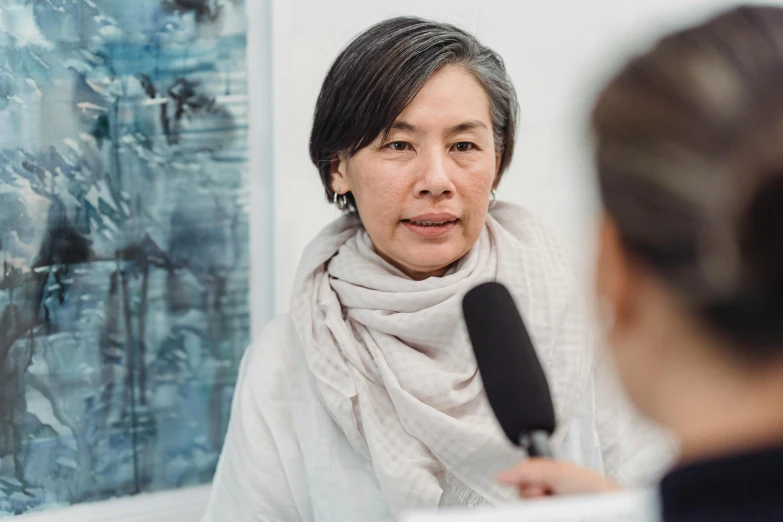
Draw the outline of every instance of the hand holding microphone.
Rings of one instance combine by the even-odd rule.
[[[571,464],[555,460],[548,440],[556,426],[554,409],[548,384],[529,334],[508,290],[500,283],[484,283],[468,292],[463,301],[463,312],[478,366],[490,404],[504,432],[511,442],[524,448],[531,458],[498,477],[501,482],[516,486],[524,498],[613,491],[621,488],[616,484],[595,473]]]
[[[498,476],[498,480],[505,484],[517,487],[522,497],[527,498],[534,498],[553,495],[558,496],[603,493],[622,490],[621,486],[594,472],[567,462],[538,458],[534,458],[520,463],[512,469]]]

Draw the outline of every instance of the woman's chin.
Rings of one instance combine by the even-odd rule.
[[[423,277],[416,277],[416,279],[425,279],[428,277],[441,276],[457,261],[463,256],[458,253],[438,251],[427,252],[428,249],[419,249],[415,256],[406,259],[405,262],[400,264],[404,266],[404,271],[410,275],[415,273]]]

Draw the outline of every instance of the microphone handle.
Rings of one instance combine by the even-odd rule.
[[[529,432],[525,432],[520,435],[519,444],[527,452],[530,457],[538,457],[550,459],[554,459],[554,455],[549,443],[549,436],[545,431],[539,430]]]

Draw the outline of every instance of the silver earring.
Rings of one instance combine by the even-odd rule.
[[[346,194],[339,194],[336,192],[334,192],[333,203],[339,210],[343,211],[348,208],[348,200]]]
[[[492,208],[496,202],[497,198],[496,189],[492,189],[490,195],[489,208]]]

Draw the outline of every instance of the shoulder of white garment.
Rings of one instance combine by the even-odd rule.
[[[298,386],[296,382],[301,374],[294,352],[297,346],[298,338],[289,314],[282,314],[272,319],[265,327],[258,338],[248,348],[245,354],[238,384],[254,397],[257,405],[267,415],[272,417],[266,422],[281,421],[280,415],[289,417],[290,411],[286,405],[291,399],[290,390]]]
[[[245,355],[247,371],[252,373],[255,371],[267,373],[282,369],[293,364],[292,350],[297,340],[295,329],[289,314],[282,314],[272,319],[263,329],[259,337],[248,347]]]
[[[267,325],[258,339],[248,348],[240,375],[241,388],[238,393],[252,395],[255,408],[241,411],[242,416],[260,416],[268,434],[256,443],[269,446],[261,462],[246,461],[245,466],[264,466],[279,460],[283,471],[280,480],[288,483],[276,493],[267,487],[258,487],[259,502],[280,509],[289,502],[288,494],[296,509],[286,520],[334,522],[383,521],[392,520],[391,512],[374,476],[371,465],[352,449],[344,434],[331,419],[327,411],[321,404],[307,376],[299,344],[299,338],[290,317],[287,313],[276,318]],[[278,502],[277,494],[286,497],[284,502]],[[276,452],[276,456],[269,455],[268,451]],[[262,520],[279,520],[273,517]]]
[[[264,330],[258,340],[248,347],[241,364],[227,435],[215,475],[210,499],[203,522],[280,521],[311,520],[305,483],[302,479],[303,465],[294,433],[288,394],[291,363],[292,327],[288,316],[281,316],[271,321]]]

